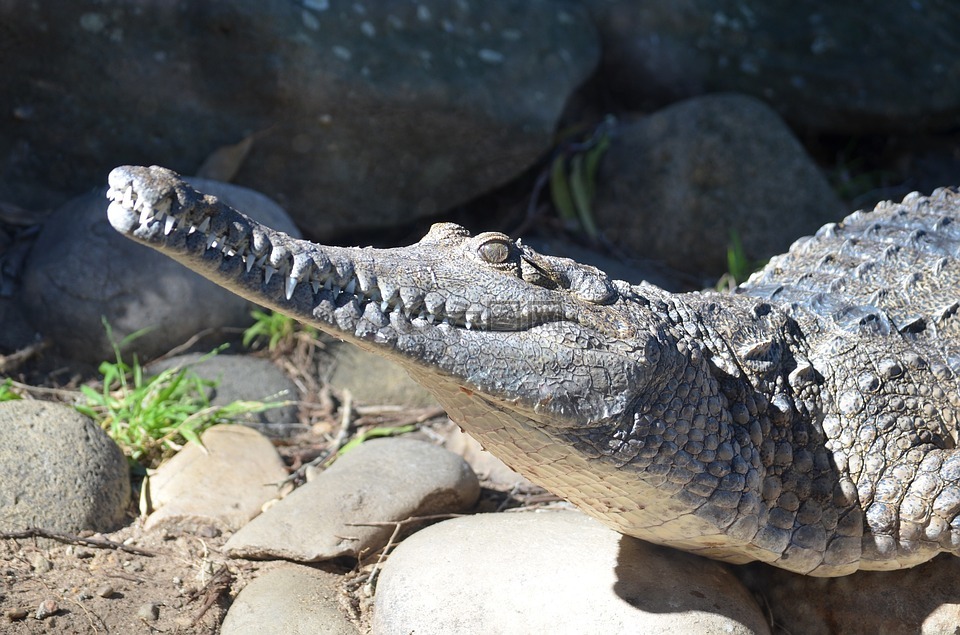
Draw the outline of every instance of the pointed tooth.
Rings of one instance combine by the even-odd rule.
[[[298,283],[297,279],[290,275],[287,279],[285,291],[286,299],[290,300],[296,288]]]
[[[428,313],[426,319],[429,324],[434,324],[436,317],[433,313]]]
[[[261,268],[264,267],[267,258],[267,254],[262,254],[256,261],[256,265]]]
[[[472,330],[473,325],[470,317],[465,318],[465,326],[467,330]]]
[[[345,287],[344,291],[350,295],[354,295],[357,287],[356,278],[352,278]]]
[[[219,236],[211,235],[207,237],[207,248],[210,249],[215,248],[221,238]]]
[[[380,308],[381,312],[386,313],[389,307],[390,306],[388,301],[386,300],[381,300],[380,304]]]
[[[134,204],[133,197],[133,189],[132,185],[128,185],[123,194],[122,199],[122,206],[129,209],[133,209]]]
[[[210,227],[210,217],[206,217],[199,226],[198,225],[196,230],[204,233],[208,231]]]
[[[323,285],[323,289],[328,291],[332,289],[332,279],[328,277],[324,281]]]
[[[276,271],[275,267],[268,265],[264,267],[264,284],[268,284],[270,280]]]
[[[318,294],[322,286],[319,280],[313,277],[310,281],[313,293]]]
[[[174,228],[175,224],[175,218],[171,215],[166,215],[165,220],[164,231],[164,235],[169,235]]]
[[[146,224],[152,219],[152,215],[153,209],[149,204],[144,203],[140,214],[139,223],[141,226]]]
[[[249,273],[252,269],[255,262],[255,258],[253,254],[248,252],[244,257],[246,268],[246,272]]]
[[[197,231],[198,231],[198,228],[196,226],[192,225],[191,225],[188,231],[188,235],[191,235]]]
[[[422,320],[427,320],[427,314],[425,310],[421,310],[418,316],[417,317]]]

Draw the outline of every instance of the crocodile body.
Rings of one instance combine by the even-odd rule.
[[[650,285],[613,281],[595,268],[539,253],[497,232],[473,236],[455,224],[438,224],[416,245],[392,249],[328,247],[294,239],[260,225],[185,184],[176,174],[161,168],[122,167],[111,172],[109,218],[117,230],[167,254],[240,295],[397,361],[438,398],[453,419],[513,468],[622,533],[734,563],[758,560],[802,574],[829,576],[913,566],[941,552],[960,553],[960,455],[956,451],[960,325],[956,314],[960,297],[960,196],[946,189],[855,214],[799,242],[731,294],[705,293],[671,294]]]

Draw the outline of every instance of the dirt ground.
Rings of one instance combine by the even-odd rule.
[[[115,533],[95,536],[143,551],[139,553],[89,545],[66,544],[48,539],[7,539],[0,541],[2,584],[0,588],[0,609],[3,613],[1,631],[13,634],[54,633],[216,633],[233,596],[262,568],[271,564],[226,559],[218,551],[226,539],[222,536],[203,537],[186,535],[174,536],[158,532],[144,533],[139,520]]]

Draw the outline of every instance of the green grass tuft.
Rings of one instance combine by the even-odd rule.
[[[208,428],[219,423],[229,423],[242,414],[263,411],[283,404],[240,400],[224,406],[212,406],[207,396],[209,389],[216,386],[216,382],[201,378],[188,368],[170,368],[148,378],[136,357],[129,363],[123,360],[119,349],[141,333],[132,334],[118,344],[114,341],[110,325],[103,322],[113,346],[116,361],[105,361],[98,368],[102,376],[101,389],[81,386],[82,402],[73,406],[80,412],[96,421],[119,446],[131,462],[149,468],[155,467],[178,450],[188,441],[200,443],[199,435]],[[221,347],[209,354],[214,355],[226,347]]]

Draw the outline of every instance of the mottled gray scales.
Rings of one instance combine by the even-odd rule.
[[[454,224],[438,224],[416,245],[386,250],[328,247],[294,239],[256,223],[214,199],[197,193],[168,169],[124,167],[111,173],[110,220],[119,231],[172,257],[239,294],[397,361],[438,398],[454,420],[515,469],[625,534],[731,562],[763,561],[800,573],[831,577],[859,570],[910,567],[942,551],[960,554],[960,455],[956,450],[960,360],[958,251],[960,243],[960,196],[946,189],[857,213],[795,244],[732,295],[710,293],[670,294],[649,284],[631,286],[575,261],[543,255],[499,233],[472,235]]]

